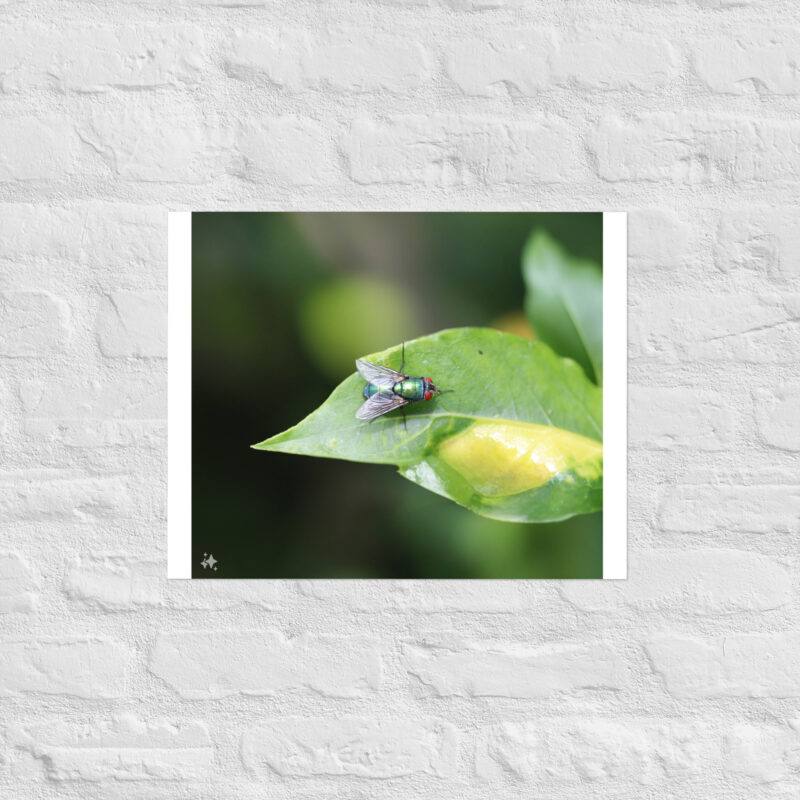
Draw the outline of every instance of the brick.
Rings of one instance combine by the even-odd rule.
[[[486,36],[455,41],[448,46],[445,65],[447,75],[465,94],[473,96],[498,96],[513,95],[532,96],[549,85],[550,78],[548,61],[555,47],[553,32],[532,30],[519,34],[503,31],[503,36],[493,40]]]
[[[515,5],[519,0],[439,0],[443,5],[457,11],[489,11]],[[393,2],[426,5],[431,0],[390,0]]]
[[[53,638],[27,641],[4,641],[0,649],[0,696],[34,693],[71,696],[85,698],[114,698],[124,696],[126,688],[126,669],[131,660],[131,655],[126,648],[108,639]]]
[[[730,8],[741,8],[750,6],[755,8],[764,7],[764,0],[694,0],[694,4],[701,8],[719,9]]]
[[[171,581],[165,593],[164,605],[171,608],[186,608],[212,611],[231,607],[248,606],[270,610],[276,610],[286,599],[289,594],[289,581],[273,580],[268,581],[239,579],[227,581],[210,580],[202,582],[201,587],[186,581]],[[158,566],[163,576],[163,561]]]
[[[62,179],[75,173],[78,169],[81,152],[80,141],[71,120],[64,117],[51,117],[35,118],[4,114],[0,116],[0,183],[24,181],[49,181]]]
[[[632,718],[616,720],[602,719],[571,719],[562,717],[538,719],[534,722],[506,722],[483,729],[478,736],[475,765],[477,775],[481,780],[497,782],[509,775],[519,782],[570,783],[580,784],[609,781],[617,785],[629,782],[663,787],[666,781],[679,780],[705,774],[719,763],[719,745],[711,731],[702,724]]]
[[[81,248],[81,219],[79,214],[71,209],[47,207],[39,204],[23,204],[5,203],[0,206],[0,241],[2,245],[0,257],[12,261],[29,261],[40,258],[47,260],[76,258]]]
[[[0,357],[21,358],[40,357],[63,352],[72,334],[72,326],[70,309],[66,300],[50,292],[41,290],[8,290],[0,293]]]
[[[628,581],[565,581],[558,588],[564,599],[582,611],[616,612],[626,608],[638,611],[679,610],[692,615],[712,616],[749,611],[764,611],[787,605],[792,599],[792,574],[788,569],[769,557],[754,552],[717,548],[704,548],[695,550],[653,549],[629,554],[636,569],[630,570]]]
[[[269,609],[274,608],[285,594],[285,587],[281,581],[262,581],[250,580],[190,582],[186,581],[166,581],[164,561],[120,555],[86,555],[73,558],[68,563],[62,588],[69,599],[109,612],[129,611],[149,607],[210,610],[246,605]]]
[[[430,117],[416,116],[396,117],[384,122],[362,118],[354,122],[342,145],[349,164],[351,178],[358,184],[456,185],[460,186],[570,182],[585,176],[576,129],[560,121],[542,120],[531,122],[502,122],[495,119],[436,115]]]
[[[140,102],[117,104],[109,108],[100,107],[78,125],[78,132],[82,141],[98,154],[113,174],[124,180],[154,183],[204,184],[223,174],[231,150],[232,138],[230,131],[211,115],[205,115],[192,105],[187,105],[175,101],[166,111]],[[142,131],[147,131],[146,143],[142,137]]]
[[[96,381],[79,383],[70,381],[46,382],[40,380],[20,382],[19,392],[23,408],[23,430],[32,438],[53,442],[69,447],[90,447],[163,445],[166,438],[166,384],[164,380],[132,376],[125,379],[103,383]]]
[[[773,26],[762,30],[750,28],[747,32],[701,40],[694,48],[692,56],[693,67],[698,77],[712,92],[730,94],[775,94],[794,95],[800,93],[800,77],[796,68],[797,46],[800,30],[783,30]]]
[[[50,721],[27,725],[14,725],[8,738],[17,750],[28,752],[39,764],[44,777],[51,781],[191,781],[208,774],[213,763],[214,751],[205,725],[197,722],[143,721],[131,714],[119,714],[110,718],[82,725],[61,721]]]
[[[439,637],[431,642],[406,643],[403,648],[403,663],[410,674],[438,696],[446,696],[531,698],[584,689],[617,689],[626,683],[627,671],[623,660],[612,647],[600,642],[586,644],[558,643],[539,645],[493,641],[471,641]]]
[[[143,89],[197,82],[206,53],[203,34],[199,28],[185,25],[150,25],[132,24],[121,27],[92,25],[64,25],[54,29],[49,26],[30,24],[20,31],[19,27],[0,29],[0,37],[6,44],[0,52],[0,72],[3,76],[2,88],[5,93],[27,92],[31,89],[52,88],[64,91],[97,92],[114,88]]]
[[[340,602],[350,609],[366,613],[381,610],[416,610],[426,613],[450,612],[513,613],[532,607],[534,603],[539,607],[548,594],[545,590],[538,590],[528,582],[499,580],[495,581],[448,580],[433,584],[429,581],[403,580],[399,581],[349,580],[310,580],[297,582],[299,590],[303,595],[323,601],[327,604]]]
[[[628,227],[628,260],[632,275],[645,271],[677,270],[681,265],[686,254],[690,235],[690,225],[672,211],[655,209],[640,209],[629,212]]]
[[[720,450],[730,447],[736,428],[737,417],[731,396],[714,391],[706,391],[680,387],[629,386],[630,408],[629,425],[631,446],[641,446],[658,449],[671,449],[677,447],[687,447],[700,450]]]
[[[55,261],[91,266],[98,277],[105,273],[118,282],[120,275],[135,274],[138,286],[150,275],[157,274],[160,281],[166,286],[163,267],[166,257],[166,232],[167,216],[164,209],[123,203],[89,202],[63,207],[46,206],[42,204],[0,204],[0,257],[15,263],[40,264],[50,269]]]
[[[774,322],[770,322],[742,331],[731,332],[709,337],[691,348],[691,354],[701,360],[724,362],[736,362],[742,364],[792,364],[793,348],[800,334],[800,320],[788,316],[792,312],[775,309],[769,316],[783,317]],[[731,316],[739,311],[737,309],[730,312]]]
[[[660,293],[656,296],[635,302],[631,309],[629,335],[631,358],[661,356],[675,361],[700,360],[724,362],[768,363],[793,363],[793,349],[799,327],[797,318],[800,307],[800,297],[796,295],[755,295],[751,292],[734,294],[726,292],[689,291],[677,294]]]
[[[64,591],[70,599],[83,601],[107,611],[126,610],[139,606],[158,605],[162,604],[164,577],[163,563],[148,561],[139,562],[121,557],[100,557],[88,556],[72,558],[68,564],[64,581]]]
[[[230,8],[257,8],[266,6],[270,4],[270,0],[196,0],[197,5],[204,6]],[[160,0],[154,0],[156,3]]]
[[[215,699],[236,695],[269,696],[296,689],[308,689],[325,696],[336,697],[360,697],[375,691],[380,683],[381,661],[376,641],[363,637],[343,637],[302,635],[290,640],[277,631],[217,631],[197,630],[160,634],[150,658],[150,670],[168,684],[181,696],[188,699]]]
[[[594,28],[590,30],[571,30],[565,39],[556,50],[552,60],[553,79],[558,84],[568,87],[576,86],[594,90],[654,90],[673,82],[679,75],[678,58],[672,45],[663,38],[639,32],[632,34],[606,28]]]
[[[286,116],[244,124],[237,138],[237,149],[240,159],[239,176],[247,180],[256,183],[282,182],[302,186],[333,182],[340,178],[339,159],[331,135],[330,126],[324,126],[310,119],[294,116]]]
[[[783,726],[766,726],[747,724],[737,724],[725,735],[724,756],[723,764],[725,772],[740,780],[743,776],[761,784],[774,784],[785,781],[797,786],[800,779],[800,721],[794,720]]]
[[[758,207],[721,212],[717,229],[714,256],[716,267],[725,273],[740,271],[755,273],[759,277],[777,281],[796,280],[800,275],[800,261],[795,257],[800,248],[800,208],[779,208]]]
[[[17,521],[40,521],[49,520],[63,522],[74,520],[109,519],[119,516],[129,516],[135,511],[127,478],[122,476],[98,477],[87,475],[79,475],[69,471],[42,470],[33,472],[0,473],[0,517],[4,522]]]
[[[343,90],[350,92],[391,92],[404,93],[420,87],[427,79],[430,71],[427,54],[421,43],[398,37],[383,35],[373,31],[366,37],[362,29],[331,30],[320,27],[315,33],[293,29],[241,34],[230,41],[225,59],[225,69],[229,76],[243,80],[256,81],[297,91],[304,89]]]
[[[37,585],[26,562],[16,553],[0,553],[0,614],[19,612],[30,612],[35,608],[37,597]]]
[[[81,262],[90,265],[105,285],[119,286],[126,281],[132,288],[141,289],[154,286],[166,289],[167,225],[167,214],[164,206],[150,206],[139,204],[93,202],[79,205],[74,209],[81,217],[81,224],[78,256]]]
[[[660,503],[660,520],[664,530],[693,533],[741,531],[753,533],[790,532],[796,531],[800,518],[800,485],[757,485],[701,484],[697,485],[679,485],[666,488]]]
[[[646,647],[654,672],[662,678],[668,692],[676,696],[697,698],[718,697],[790,698],[800,696],[800,684],[797,680],[798,667],[800,667],[800,631],[769,634],[734,634],[712,639],[704,639],[675,635],[662,635],[649,642]]]
[[[772,446],[788,451],[800,451],[800,426],[798,426],[798,409],[800,409],[800,381],[787,381],[769,389],[757,389],[754,394],[757,424],[759,433],[765,442]]]
[[[773,181],[777,183],[796,181],[800,176],[800,151],[797,146],[800,136],[800,122],[701,114],[694,112],[658,112],[627,118],[611,115],[603,117],[590,146],[595,155],[598,175],[606,181],[660,181],[680,184],[733,183]]]
[[[301,777],[350,775],[364,778],[383,779],[422,774],[443,778],[454,776],[458,754],[458,739],[456,730],[447,722],[436,720],[419,721],[408,719],[377,720],[373,718],[338,717],[334,719],[302,719],[294,718],[274,720],[245,731],[242,740],[242,759],[247,769],[259,776]]]
[[[98,344],[103,355],[107,357],[119,357],[162,358],[167,356],[167,298],[165,292],[135,292],[129,291],[109,293],[103,297],[95,321],[95,327]]]

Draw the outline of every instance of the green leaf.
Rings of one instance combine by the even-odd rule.
[[[363,401],[364,380],[355,372],[340,384],[321,407],[293,427],[257,445],[256,449],[395,465],[404,477],[477,513],[495,519],[531,522],[555,521],[602,508],[602,391],[592,384],[575,362],[560,358],[545,344],[491,329],[463,328],[442,331],[405,344],[406,374],[430,376],[439,388],[455,390],[406,407],[407,430],[399,409],[368,423],[355,419],[355,413]],[[368,361],[399,370],[401,359],[400,346],[364,357]]]
[[[546,232],[536,231],[528,240],[523,251],[523,275],[527,289],[525,308],[530,322],[539,337],[560,355],[577,361],[597,384],[602,386],[603,361],[603,320],[602,316],[603,282],[601,269],[594,261],[571,258]]]

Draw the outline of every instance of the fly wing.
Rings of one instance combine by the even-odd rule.
[[[371,420],[388,412],[405,405],[409,402],[404,398],[391,392],[379,391],[366,400],[357,411],[355,415],[357,419],[366,420]]]
[[[367,383],[371,383],[380,389],[390,389],[399,381],[403,380],[406,376],[391,369],[386,367],[376,365],[359,359],[355,361],[358,372]]]

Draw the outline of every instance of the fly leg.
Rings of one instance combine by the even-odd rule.
[[[404,428],[407,434],[406,414],[404,408],[402,405],[401,410],[403,416],[404,424]]]
[[[403,340],[402,347],[402,361],[401,366],[399,371],[402,375],[403,373],[405,360],[404,349],[404,342]]]

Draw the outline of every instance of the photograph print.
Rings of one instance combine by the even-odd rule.
[[[626,216],[620,213],[399,213],[201,212],[170,214],[170,433],[169,576],[206,579],[265,578],[460,579],[625,578]]]

